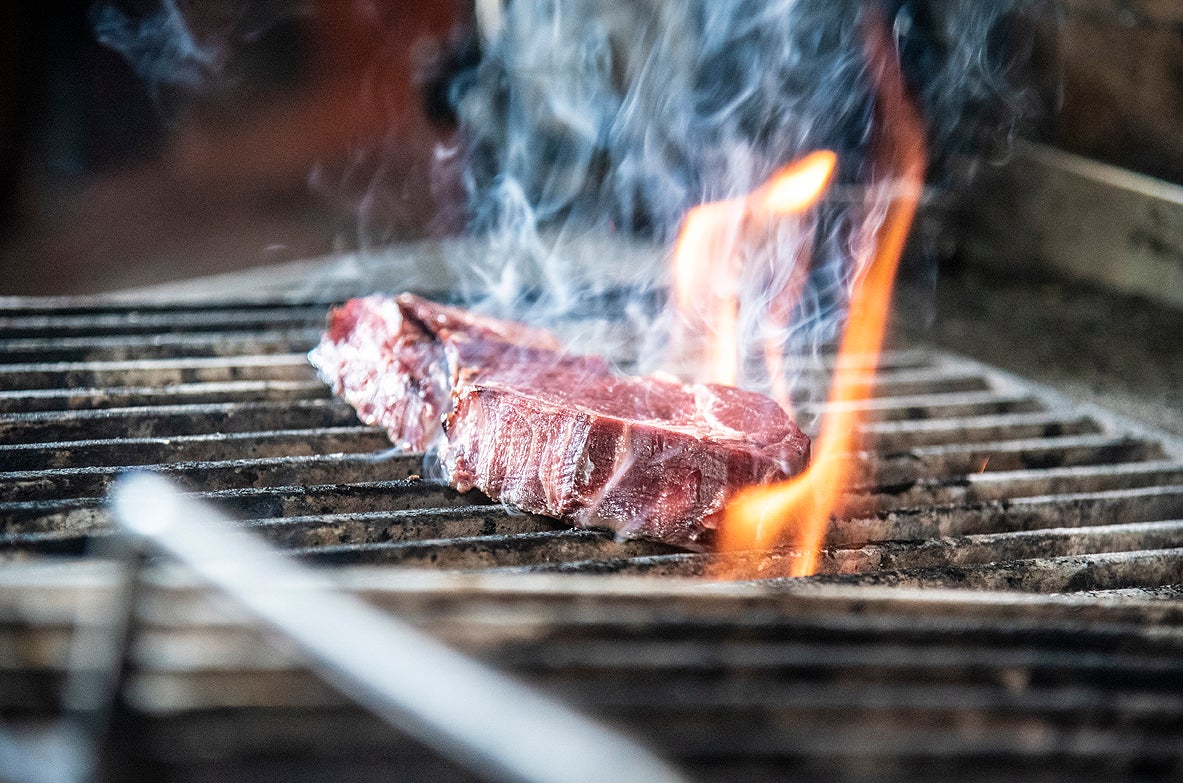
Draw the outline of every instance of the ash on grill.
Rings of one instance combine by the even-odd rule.
[[[327,303],[117,304],[80,300],[5,300],[0,308],[0,595],[0,715],[33,724],[60,709],[60,687],[75,610],[87,594],[114,588],[110,569],[79,557],[112,529],[103,497],[117,476],[134,465],[160,472],[227,511],[259,536],[313,564],[432,567],[439,575],[389,568],[336,570],[349,589],[647,739],[698,779],[945,777],[955,769],[998,780],[1028,773],[1049,779],[1179,775],[1183,728],[1183,640],[1176,598],[1183,579],[1183,446],[972,361],[913,346],[885,355],[864,425],[869,450],[858,455],[860,479],[849,516],[833,524],[816,578],[779,580],[781,552],[749,554],[769,579],[723,586],[682,579],[716,573],[716,557],[559,525],[423,479],[418,456],[387,457],[384,433],[364,426],[317,381],[303,354],[318,336]],[[258,631],[180,577],[152,576],[159,598],[140,610],[144,628],[127,694],[140,744],[128,752],[145,778],[166,773],[191,780],[337,771],[358,779],[387,775],[393,760],[425,776],[455,773],[343,702],[283,651],[259,643]]]

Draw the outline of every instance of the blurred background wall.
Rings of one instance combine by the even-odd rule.
[[[432,176],[433,152],[452,132],[431,85],[442,60],[468,32],[465,4],[446,0],[418,3],[395,0],[205,0],[199,2],[44,0],[10,5],[0,26],[0,294],[30,294],[98,291],[281,261],[455,228],[442,206],[455,197],[446,191],[446,176]]]

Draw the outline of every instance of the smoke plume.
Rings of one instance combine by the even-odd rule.
[[[819,148],[836,151],[840,163],[833,188],[807,235],[793,228],[754,249],[746,264],[788,274],[804,240],[812,244],[809,277],[784,344],[806,355],[837,332],[857,266],[852,250],[885,207],[867,195],[876,175],[870,153],[874,136],[875,97],[859,30],[868,9],[888,20],[908,84],[924,113],[934,159],[974,151],[992,138],[1011,134],[1026,100],[1013,77],[1022,54],[1012,46],[1011,26],[1034,6],[1026,0],[976,1],[881,0],[872,6],[861,0],[692,0],[674,3],[628,0],[607,4],[583,0],[514,0],[506,4],[497,37],[487,42],[478,65],[453,81],[452,102],[469,141],[467,179],[475,231],[492,237],[499,251],[491,307],[522,316],[524,279],[560,281],[549,307],[560,310],[573,299],[560,283],[572,277],[568,262],[545,237],[592,231],[638,237],[669,245],[689,207],[750,192],[781,165]],[[768,326],[752,315],[746,325],[748,338]],[[537,266],[531,276],[505,263],[511,256],[519,266]]]

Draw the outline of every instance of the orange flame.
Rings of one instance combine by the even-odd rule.
[[[830,180],[838,159],[832,151],[818,151],[783,167],[760,188],[745,197],[703,204],[690,210],[685,217],[674,252],[674,292],[682,329],[682,342],[704,341],[705,369],[696,375],[703,380],[732,385],[737,382],[740,359],[738,340],[740,248],[757,225],[764,225],[773,218],[803,212],[817,202]],[[691,346],[683,345],[681,351],[699,354]]]
[[[802,474],[781,484],[748,488],[727,507],[719,536],[720,551],[729,552],[767,548],[795,536],[798,551],[789,566],[792,577],[815,574],[830,517],[839,512],[853,466],[850,456],[859,446],[858,435],[861,419],[859,402],[868,398],[872,384],[865,364],[850,358],[880,355],[896,271],[917,207],[926,165],[922,121],[917,107],[907,93],[886,24],[873,16],[867,32],[866,53],[876,87],[877,138],[873,149],[875,163],[890,166],[888,176],[893,180],[886,215],[863,255],[870,260],[862,276],[855,283],[850,300],[848,322],[841,342],[827,405],[809,468]]]

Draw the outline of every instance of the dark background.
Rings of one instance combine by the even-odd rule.
[[[472,34],[470,4],[449,0],[435,2],[294,0],[219,0],[177,5],[212,62],[185,84],[165,76],[169,61],[138,70],[127,58],[96,41],[91,0],[50,0],[13,5],[0,34],[0,294],[82,293],[118,289],[456,231],[462,223],[457,184],[431,160],[435,145],[450,140],[450,126],[431,107],[432,85],[457,42]],[[1035,61],[1047,90],[1045,108],[1027,132],[1064,149],[1183,183],[1183,7],[1166,0],[1056,0],[1035,32]],[[106,2],[133,16],[160,3]]]
[[[302,0],[212,0],[179,6],[208,64],[199,69],[160,32],[132,54],[162,51],[159,60],[141,59],[139,72],[128,58],[95,40],[93,0],[49,0],[10,5],[0,33],[0,294],[82,293],[113,289],[310,256],[452,228],[427,184],[434,145],[448,136],[448,125],[428,122],[424,84],[452,35],[463,35],[467,19],[452,0],[434,2]],[[105,6],[134,20],[162,4],[105,2]]]

